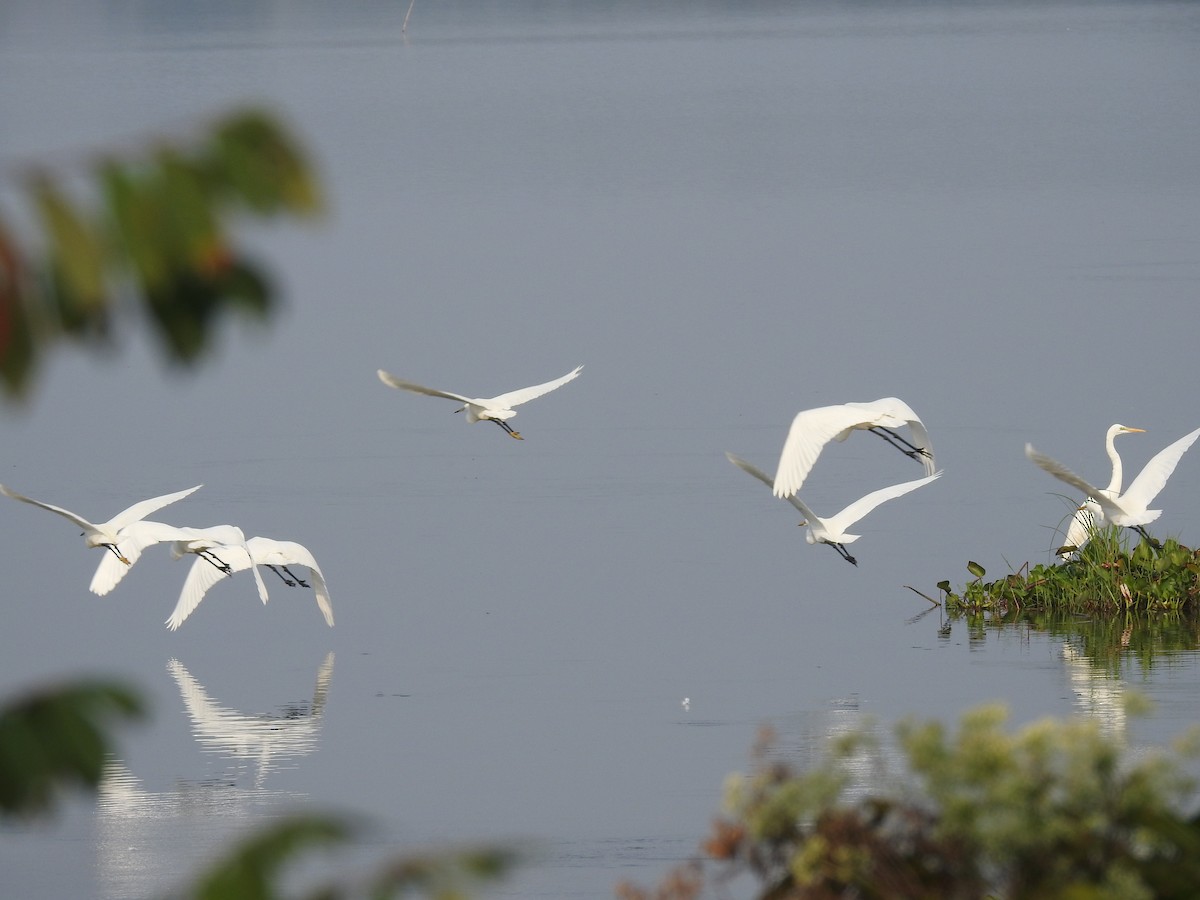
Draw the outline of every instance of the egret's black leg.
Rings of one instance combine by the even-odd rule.
[[[103,545],[106,547],[115,555],[118,560],[127,565],[130,565],[129,560],[124,556],[121,553],[117,548],[115,544],[110,544]]]
[[[292,587],[296,586],[296,582],[293,580],[285,576],[275,565],[267,564],[267,567],[281,578],[287,586]],[[284,568],[286,572],[286,567],[284,567]]]
[[[504,421],[499,419],[491,419],[495,422],[513,438],[523,440],[523,437]]]
[[[1141,537],[1145,541],[1155,550],[1161,550],[1162,546],[1160,542],[1147,533],[1141,525],[1133,526],[1133,528]]]
[[[226,575],[231,576],[233,573],[231,567],[214,554],[208,549],[197,551],[197,555],[204,559]]]
[[[294,580],[296,584],[302,587],[307,588],[311,586],[301,578],[290,571],[287,566],[281,566],[284,572]]]
[[[848,562],[857,567],[857,562],[855,558],[851,556],[841,543],[831,542],[825,542],[832,547]]]
[[[889,443],[914,460],[920,461],[919,457],[930,458],[928,450],[916,446],[892,430],[876,425],[869,430]]]

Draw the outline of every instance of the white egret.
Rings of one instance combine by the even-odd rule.
[[[329,626],[333,628],[334,620],[327,586],[316,560],[308,549],[295,542],[274,540],[262,537],[253,537],[243,543],[211,546],[207,550],[228,566],[231,573],[251,568],[258,579],[257,566],[265,566],[273,571],[290,587],[298,586],[313,589],[318,606]],[[176,630],[198,606],[207,592],[222,576],[221,571],[198,558],[189,571],[176,606],[166,623],[171,630]],[[293,573],[288,566],[303,566],[309,569],[309,581],[304,580]],[[265,605],[267,597],[260,581],[260,597]]]
[[[935,472],[935,460],[928,434],[921,420],[907,404],[895,397],[888,397],[870,402],[854,402],[800,411],[793,420],[782,450],[773,487],[774,496],[784,497],[794,494],[800,489],[824,447],[830,440],[845,441],[854,430],[864,430],[875,434],[910,457],[922,463],[927,476]],[[894,429],[909,428],[910,440],[900,436]]]
[[[200,488],[200,485],[170,494],[144,500],[134,504],[105,522],[93,523],[70,511],[20,494],[1,484],[0,493],[22,502],[37,506],[63,516],[82,528],[86,547],[107,547],[119,561],[127,566],[131,564],[130,560],[119,551],[117,547],[121,540],[123,531],[163,507],[182,499]]]
[[[513,438],[524,439],[504,421],[516,415],[514,407],[551,392],[577,377],[583,367],[582,365],[560,378],[541,384],[509,392],[493,398],[471,398],[454,393],[426,387],[400,379],[382,369],[377,371],[377,375],[384,384],[401,390],[458,401],[465,404],[454,412],[467,411],[466,419],[470,424],[484,419],[493,421],[501,427]]]
[[[872,492],[857,500],[835,515],[824,518],[817,516],[798,496],[790,495],[785,498],[805,517],[799,525],[807,525],[806,539],[809,544],[824,543],[834,547],[844,559],[853,565],[857,565],[856,559],[848,553],[844,545],[855,541],[862,536],[849,533],[845,530],[863,518],[882,503],[917,489],[940,477],[943,473],[939,471],[920,479],[894,485]],[[772,479],[757,467],[731,453],[726,453],[727,458],[734,464],[769,487],[773,484]]]
[[[122,528],[116,549],[124,564],[108,554],[102,559],[92,579],[90,590],[99,595],[106,595],[120,582],[145,549],[156,544],[170,542],[174,544],[172,555],[176,560],[185,553],[196,553],[227,575],[232,573],[225,563],[209,554],[210,547],[246,543],[242,529],[231,525],[221,525],[204,528],[176,527],[157,522],[143,520]],[[265,594],[266,590],[260,579],[256,579],[261,599]]]
[[[1096,502],[1103,514],[1105,520],[1115,525],[1133,528],[1148,540],[1148,536],[1142,527],[1156,520],[1163,511],[1148,509],[1149,505],[1161,491],[1183,455],[1200,436],[1200,429],[1196,429],[1166,447],[1152,458],[1124,492],[1116,496],[1109,496],[1105,491],[1095,487],[1055,460],[1036,451],[1028,442],[1025,451],[1028,458],[1050,474],[1080,491]]]
[[[1089,504],[1090,496],[1074,513],[1066,535],[1065,542],[1058,554],[1064,559],[1068,559],[1085,546],[1103,523],[1103,514],[1098,505],[1093,502]],[[1104,492],[1110,497],[1119,496],[1123,480],[1123,471],[1122,460],[1115,447],[1115,438],[1120,435],[1131,433],[1144,433],[1144,429],[1126,426],[1118,423],[1111,426],[1106,435],[1106,450],[1112,465],[1110,482]]]

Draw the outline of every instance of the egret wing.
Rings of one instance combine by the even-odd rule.
[[[402,380],[380,368],[376,373],[383,383],[394,388],[430,396],[454,400],[465,403],[470,403],[473,399],[455,393],[438,390]]]
[[[279,541],[255,536],[246,543],[257,565],[300,565],[310,569],[310,574],[308,580],[314,591],[318,606],[329,626],[333,628],[334,620],[328,590],[320,568],[311,552],[301,544],[290,541]]]
[[[797,493],[826,444],[842,433],[874,418],[862,409],[844,405],[836,405],[803,410],[794,417],[781,453],[773,486],[773,493],[778,497],[785,497]]]
[[[1169,445],[1153,457],[1142,470],[1121,497],[1127,507],[1133,509],[1145,509],[1161,491],[1183,455],[1200,436],[1199,428]]]
[[[58,514],[72,521],[87,531],[96,531],[96,526],[80,516],[70,511],[57,506],[22,495],[0,483],[0,492],[13,499],[45,509]]]
[[[128,526],[119,533],[120,538],[116,546],[117,552],[126,559],[127,563],[123,562],[112,553],[105,552],[95,572],[89,588],[93,593],[102,596],[110,592],[123,578],[145,549],[155,544],[179,539],[183,531],[163,523],[144,521],[139,521]]]
[[[891,426],[881,420],[886,417],[904,422],[910,432],[910,443],[915,447],[925,451],[921,460],[927,475],[932,475],[936,468],[933,452],[927,430],[920,418],[907,403],[896,397],[887,397],[869,402],[849,402],[845,406],[863,410],[873,415],[863,417],[863,423],[872,422],[876,425]]]
[[[175,608],[165,624],[172,630],[177,630],[198,606],[210,588],[220,580],[228,576],[204,558],[197,557],[186,578]],[[234,573],[250,567],[250,555],[242,546],[232,545],[220,548],[220,558]]]
[[[765,472],[747,461],[727,451],[726,455],[730,462],[763,483],[770,489],[773,485],[773,481]],[[806,518],[815,518],[807,507],[794,495],[789,495],[786,499]]]
[[[911,435],[911,444],[925,451],[920,457],[927,476],[934,474],[936,469],[933,449],[926,428],[918,418],[909,419],[909,427]]]
[[[490,408],[509,409],[541,396],[558,388],[577,377],[583,367],[582,365],[561,377],[545,383],[509,392],[490,399],[487,404]]]
[[[1077,489],[1085,496],[1093,498],[1104,512],[1106,516],[1114,514],[1122,515],[1124,510],[1102,491],[1089,483],[1057,461],[1035,450],[1031,444],[1027,442],[1025,452],[1027,457],[1046,472]]]
[[[107,524],[118,529],[142,519],[161,508],[182,499],[199,489],[203,485],[198,485],[191,488],[138,502],[129,507],[110,519]]]
[[[334,627],[334,619],[329,595],[326,583],[320,570],[314,565],[309,565],[310,571],[310,581],[314,591],[317,604],[329,627]]]
[[[939,471],[920,479],[893,485],[874,491],[855,501],[838,513],[826,520],[827,527],[832,533],[839,534],[844,533],[847,528],[863,518],[882,503],[915,490],[939,478],[943,473]]]

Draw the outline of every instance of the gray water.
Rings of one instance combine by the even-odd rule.
[[[1195,395],[1195,309],[1200,265],[1200,9],[1189,3],[416,3],[406,38],[399,33],[407,3],[40,4],[27,0],[0,6],[0,164],[9,178],[31,159],[69,167],[94,148],[129,146],[251,100],[279,112],[312,151],[331,203],[321,224],[244,229],[287,300],[270,327],[224,327],[216,354],[193,374],[165,367],[134,321],[117,330],[112,355],[62,348],[45,361],[29,405],[3,410],[0,482],[99,519],[137,499],[204,483],[161,519],[301,541],[316,553],[330,586],[338,626],[326,629],[309,593],[275,585],[264,609],[245,577],[217,586],[178,633],[164,629],[186,566],[152,550],[108,598],[86,591],[97,557],[64,520],[20,504],[0,504],[5,579],[0,688],[6,696],[48,679],[96,672],[124,677],[148,692],[154,718],[123,735],[105,796],[73,801],[55,822],[0,831],[0,878],[9,897],[146,897],[177,887],[237,831],[296,808],[355,812],[372,823],[359,857],[321,857],[314,872],[366,865],[391,850],[490,840],[520,841],[533,856],[494,896],[605,897],[623,877],[648,883],[697,850],[728,772],[744,767],[758,726],[771,722],[801,763],[847,725],[919,715],[949,719],[981,701],[1006,700],[1016,722],[1077,711],[1098,715],[1138,745],[1165,741],[1196,720],[1199,674],[1194,653],[1100,677],[1063,637],[1020,631],[971,638],[903,586],[966,580],[968,558],[995,572],[1048,557],[1064,507],[1057,484],[1022,457],[1027,440],[1094,479],[1107,479],[1103,432],[1116,420],[1149,432],[1120,439],[1128,473],[1200,421]],[[797,409],[890,395],[905,398],[926,422],[946,477],[864,519],[854,567],[803,540],[794,511],[725,462],[727,449],[771,469]],[[803,492],[819,513],[921,470],[874,438],[859,434],[826,452]],[[519,410],[517,443],[489,424],[466,425],[450,403],[386,389],[374,371],[484,397],[555,377],[582,363],[578,380]],[[1156,534],[1197,542],[1200,461],[1193,451],[1167,484]],[[1126,722],[1114,700],[1131,685],[1158,703],[1150,718]]]

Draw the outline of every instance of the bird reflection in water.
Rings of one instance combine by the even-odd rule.
[[[334,654],[329,652],[319,667],[311,703],[289,704],[275,715],[250,715],[219,705],[181,663],[172,659],[166,666],[179,689],[194,737],[205,751],[236,764],[234,769],[192,778],[180,776],[168,790],[149,790],[122,760],[113,758],[106,762],[96,804],[96,839],[99,897],[159,896],[169,892],[208,858],[227,847],[236,827],[250,825],[305,800],[304,793],[263,787],[269,774],[290,761],[317,750],[333,670]]]

